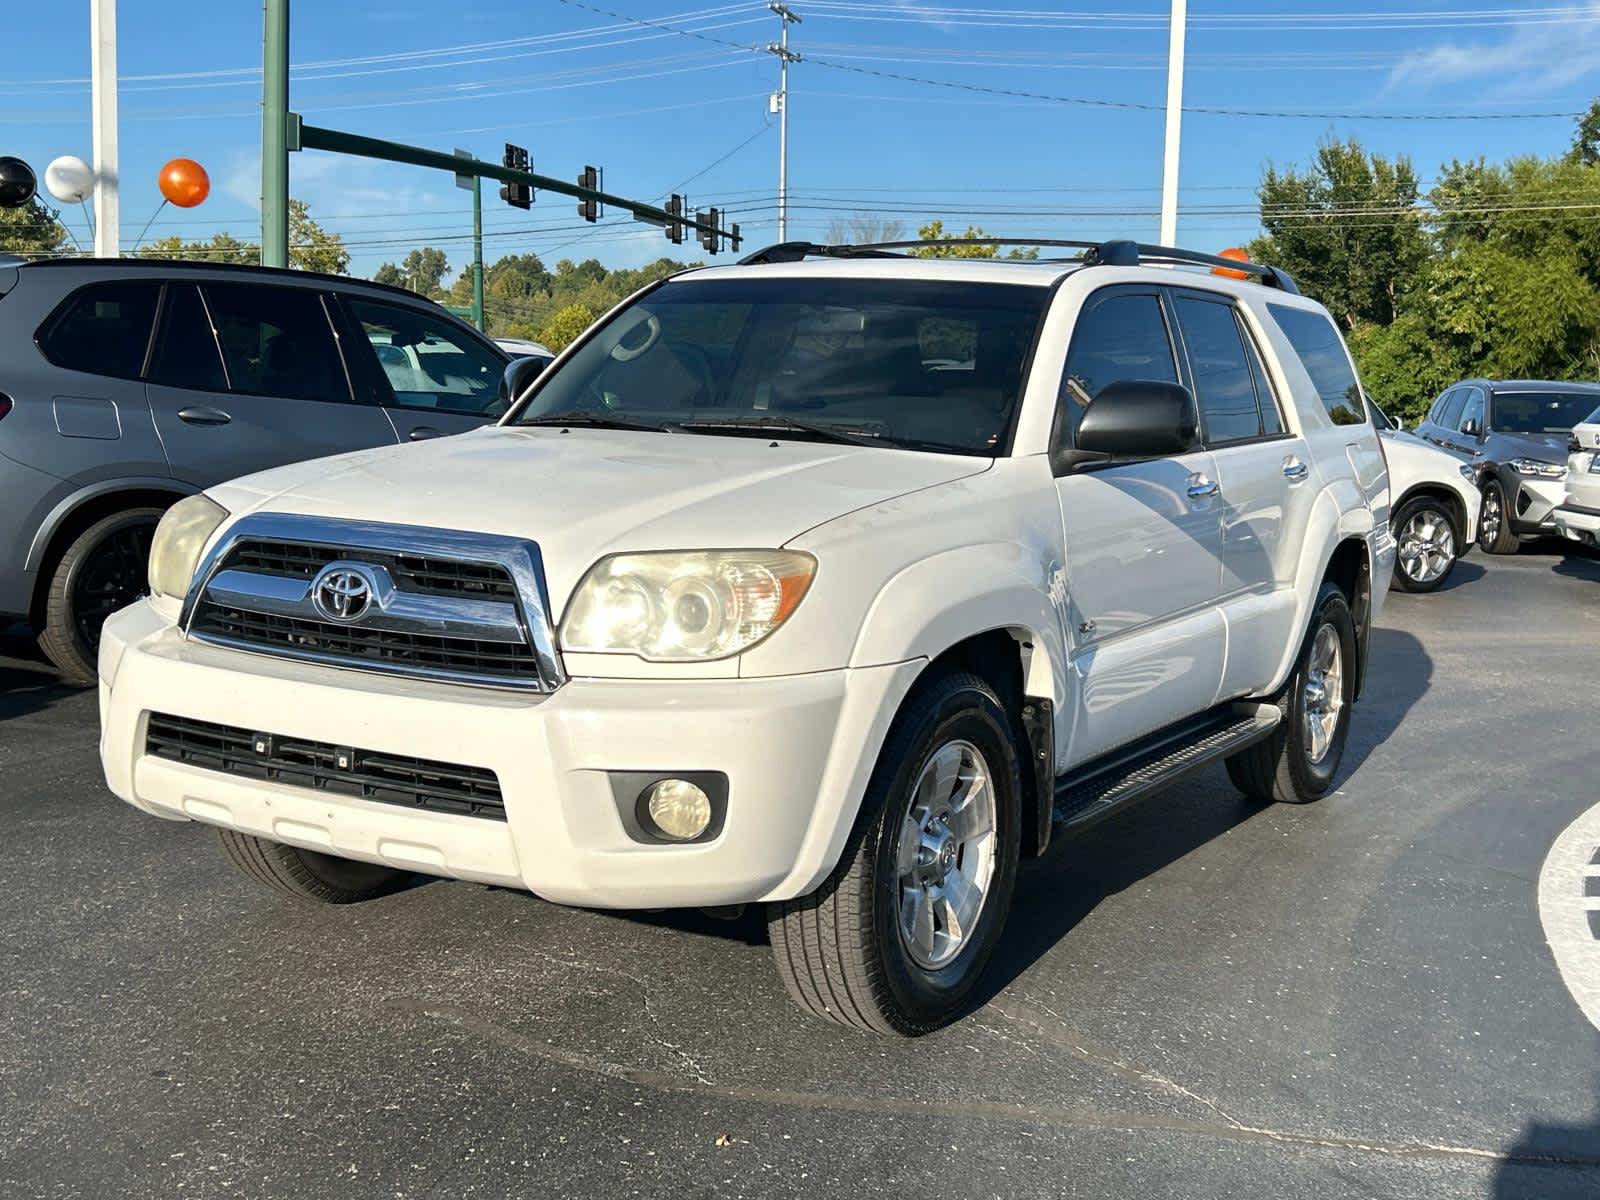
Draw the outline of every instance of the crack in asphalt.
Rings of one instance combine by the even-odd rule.
[[[1600,1169],[1600,1156],[1544,1154],[1512,1152],[1418,1140],[1398,1142],[1270,1129],[1236,1122],[1213,1108],[1226,1123],[1058,1106],[1006,1102],[921,1100],[889,1096],[879,1097],[713,1083],[627,1065],[564,1049],[499,1025],[475,1011],[418,998],[395,997],[388,1006],[448,1024],[514,1052],[536,1057],[576,1071],[657,1091],[800,1109],[886,1116],[942,1117],[1001,1121],[1051,1127],[1131,1133],[1158,1132],[1301,1149],[1329,1149],[1393,1158],[1461,1158],[1557,1168]],[[1131,1068],[1138,1077],[1171,1083],[1158,1075]],[[622,972],[590,965],[592,969],[640,981]],[[1172,1087],[1205,1104],[1205,1100],[1172,1083]]]

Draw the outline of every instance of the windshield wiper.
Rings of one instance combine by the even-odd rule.
[[[754,418],[688,419],[677,423],[677,428],[690,432],[723,430],[756,435],[770,435],[786,433],[801,433],[832,443],[879,447],[898,444],[894,440],[876,435],[851,431],[839,426],[798,420],[784,416],[766,416]]]
[[[516,422],[523,426],[563,426],[596,428],[629,431],[664,432],[676,432],[680,427],[671,423],[650,423],[589,413],[571,412],[569,413],[544,415]]]

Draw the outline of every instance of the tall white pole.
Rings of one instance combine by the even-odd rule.
[[[1165,142],[1159,243],[1168,246],[1176,245],[1177,237],[1178,185],[1180,151],[1186,17],[1186,0],[1172,0],[1169,36],[1169,60],[1165,123]]]
[[[94,205],[96,221],[95,252],[97,257],[118,257],[120,244],[118,118],[116,34],[116,0],[90,0],[91,35],[92,119],[92,141],[95,176]]]
[[[801,23],[801,18],[790,10],[785,4],[772,0],[768,5],[769,9],[780,17],[781,25],[780,42],[768,45],[768,50],[780,59],[780,87],[773,100],[779,116],[779,171],[777,205],[778,242],[787,241],[787,127],[788,105],[787,68],[791,61],[799,61],[800,57],[788,49],[788,31],[790,23]]]

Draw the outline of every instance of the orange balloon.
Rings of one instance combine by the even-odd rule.
[[[1243,249],[1236,247],[1231,247],[1221,251],[1219,257],[1236,261],[1245,262],[1251,261],[1248,255]],[[1212,273],[1223,277],[1244,280],[1251,278],[1250,273],[1221,267],[1212,267]]]
[[[163,166],[159,176],[159,187],[166,200],[180,208],[192,208],[203,202],[209,194],[210,186],[209,177],[203,166],[191,159],[181,157],[172,159]]]

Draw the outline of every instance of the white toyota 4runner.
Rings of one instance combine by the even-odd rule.
[[[149,814],[216,825],[235,864],[280,892],[337,904],[385,894],[420,872],[522,888],[561,904],[637,909],[763,903],[780,974],[801,1007],[848,1025],[914,1035],[958,1014],[1003,930],[1020,858],[1208,762],[1223,759],[1236,786],[1260,800],[1312,801],[1331,789],[1394,559],[1386,465],[1345,346],[1325,311],[1272,268],[1114,241],[1052,263],[908,258],[882,247],[774,246],[733,267],[692,270],[640,292],[591,328],[488,429],[426,444],[361,452],[251,475],[178,503],[160,524],[150,560],[151,594],[107,622],[100,655],[103,766],[112,792]]]

